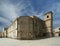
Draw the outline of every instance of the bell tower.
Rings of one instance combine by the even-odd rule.
[[[51,37],[53,33],[52,28],[53,30],[53,15],[52,11],[48,12],[44,15],[45,24],[46,26],[47,36]]]

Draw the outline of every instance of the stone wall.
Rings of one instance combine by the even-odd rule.
[[[16,20],[12,22],[12,24],[8,27],[7,31],[8,31],[7,37],[13,38],[17,38],[17,18]]]
[[[50,38],[53,34],[53,14],[50,10],[50,12],[47,12],[44,17],[46,18],[44,18],[46,27],[47,30],[46,30],[48,34],[48,35]]]
[[[32,39],[34,37],[33,30],[33,22],[32,18],[31,18],[28,16],[22,16],[24,17],[20,17],[18,20],[18,38],[23,39]]]

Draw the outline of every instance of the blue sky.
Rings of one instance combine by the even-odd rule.
[[[60,0],[0,0],[0,31],[2,31],[3,27],[5,27],[9,26],[12,22],[14,20],[18,17],[21,16],[30,16],[34,15],[42,19],[44,16],[43,16],[46,12],[51,11],[53,12],[53,28],[57,28],[55,27],[60,26]]]

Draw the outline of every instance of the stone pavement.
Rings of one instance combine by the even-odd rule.
[[[43,39],[35,40],[19,40],[7,38],[0,38],[0,46],[60,46],[60,37],[54,37],[52,38]]]

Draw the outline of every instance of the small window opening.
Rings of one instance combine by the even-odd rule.
[[[49,18],[49,16],[46,17]]]

